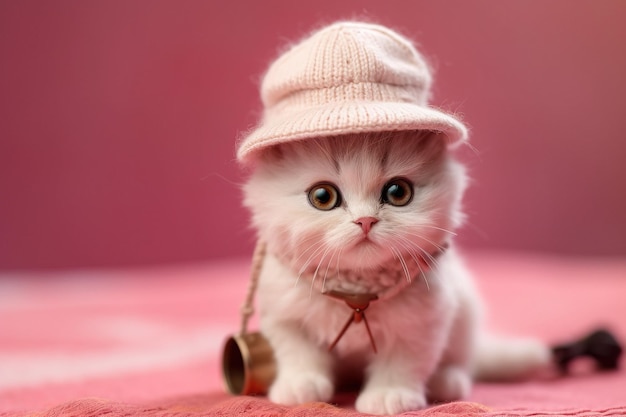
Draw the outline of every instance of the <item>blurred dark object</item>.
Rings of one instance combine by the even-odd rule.
[[[622,347],[612,333],[604,329],[599,329],[579,340],[572,343],[567,343],[555,346],[552,349],[556,364],[563,373],[567,373],[570,362],[576,358],[585,356],[593,358],[599,370],[616,370],[619,366],[619,359],[623,351]]]

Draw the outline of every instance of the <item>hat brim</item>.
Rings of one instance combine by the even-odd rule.
[[[237,152],[237,159],[243,163],[250,161],[255,153],[265,148],[288,142],[311,138],[340,135],[363,132],[373,132],[419,130],[427,130],[442,133],[449,147],[455,147],[467,140],[467,129],[458,119],[435,108],[402,102],[344,102],[294,110],[284,109],[279,116],[264,121],[240,142]]]

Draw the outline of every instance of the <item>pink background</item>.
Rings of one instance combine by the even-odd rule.
[[[0,1],[0,269],[108,266],[193,261],[248,254],[253,244],[238,186],[243,177],[234,160],[234,140],[255,123],[259,111],[258,78],[281,46],[318,25],[342,18],[362,17],[395,27],[418,42],[437,70],[433,104],[463,114],[472,131],[472,143],[479,153],[461,151],[474,180],[465,205],[471,218],[460,237],[465,247],[511,249],[594,255],[626,255],[626,114],[626,33],[624,1],[413,1],[319,0],[314,2],[280,1],[41,1]]]

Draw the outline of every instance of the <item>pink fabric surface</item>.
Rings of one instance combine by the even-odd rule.
[[[10,416],[108,415],[171,416],[233,415],[245,412],[254,415],[336,415],[355,416],[352,396],[338,396],[333,405],[309,404],[298,407],[284,407],[271,404],[265,398],[233,398],[224,393],[220,373],[220,350],[225,337],[239,326],[238,309],[245,294],[249,261],[244,259],[189,266],[95,271],[88,270],[41,273],[0,274],[0,414]],[[598,326],[608,326],[622,341],[626,339],[626,260],[564,258],[521,254],[484,252],[467,254],[466,259],[474,271],[488,306],[491,328],[506,333],[537,336],[551,343],[575,338]],[[584,361],[579,361],[572,376],[562,378],[546,377],[515,384],[477,384],[467,402],[440,405],[405,415],[626,415],[626,373],[622,371],[601,373],[592,372]]]

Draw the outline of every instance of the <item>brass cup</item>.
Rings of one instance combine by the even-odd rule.
[[[259,332],[235,335],[227,339],[224,347],[222,359],[223,376],[229,393],[237,395],[261,395],[266,394],[275,377],[276,371],[276,366],[272,349],[266,338]]]

